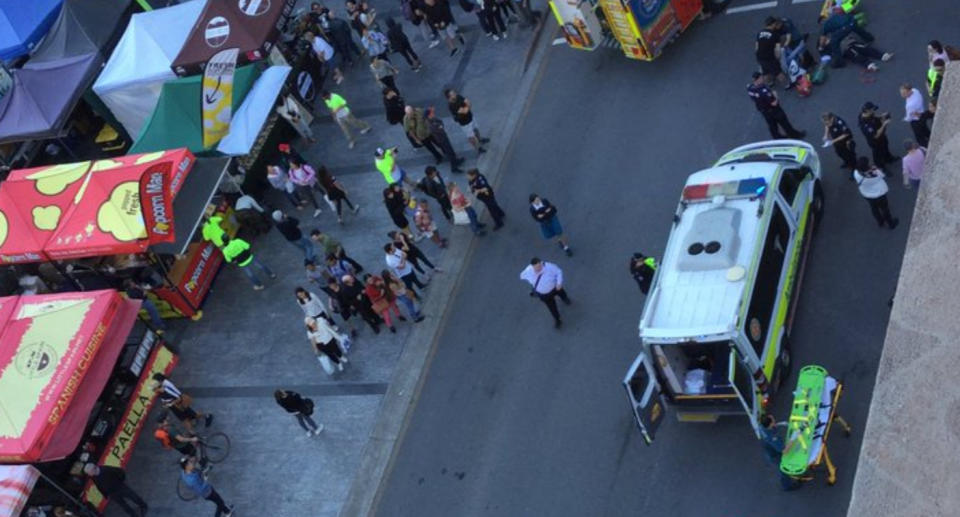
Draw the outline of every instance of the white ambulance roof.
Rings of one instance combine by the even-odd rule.
[[[735,330],[740,303],[752,275],[750,269],[761,228],[760,222],[768,217],[770,196],[761,198],[741,196],[726,199],[720,204],[710,201],[689,203],[672,230],[659,269],[658,281],[650,293],[640,324],[640,338],[683,339],[727,333]],[[745,162],[706,169],[690,175],[685,186],[734,182],[733,186],[744,180],[761,179],[769,186],[784,164],[777,162]],[[728,279],[728,271],[737,265],[747,271],[736,280]],[[757,216],[760,202],[765,203],[763,215]],[[691,253],[692,246],[699,244],[701,252]],[[702,249],[709,244],[711,253]]]

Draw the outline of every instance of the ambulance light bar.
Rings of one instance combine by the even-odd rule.
[[[761,178],[748,178],[748,179],[718,183],[691,185],[684,188],[682,195],[682,200],[687,201],[710,200],[716,196],[723,196],[727,198],[738,197],[750,197],[763,195],[767,185],[765,179]]]

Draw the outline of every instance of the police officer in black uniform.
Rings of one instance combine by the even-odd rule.
[[[798,131],[792,126],[783,110],[775,93],[765,85],[763,75],[754,71],[752,83],[747,88],[748,95],[754,102],[757,109],[766,120],[772,139],[792,138],[801,139],[806,135],[806,131]],[[779,129],[782,126],[787,136],[782,136]]]
[[[856,154],[855,150],[856,146],[852,132],[845,121],[831,112],[826,112],[821,116],[825,129],[823,139],[825,143],[829,142],[834,148],[837,154],[843,162],[842,167],[850,169],[854,169],[856,165]]]
[[[872,151],[873,160],[877,167],[883,168],[885,165],[896,161],[898,157],[892,154],[889,149],[889,143],[885,132],[891,119],[889,113],[877,113],[878,106],[871,102],[866,102],[862,107],[861,112],[858,118],[858,124],[868,143]]]

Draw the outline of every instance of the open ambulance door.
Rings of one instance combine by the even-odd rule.
[[[730,385],[735,392],[744,408],[753,429],[758,438],[760,438],[759,427],[758,423],[759,419],[759,413],[760,401],[757,396],[757,391],[754,385],[752,376],[749,368],[735,347],[731,347],[730,353],[728,375]]]
[[[660,425],[664,419],[666,407],[663,400],[660,386],[649,358],[645,352],[641,352],[630,367],[623,381],[624,386],[635,417],[636,422],[647,445],[651,444]]]

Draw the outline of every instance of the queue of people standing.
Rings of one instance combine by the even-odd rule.
[[[875,219],[881,227],[895,228],[900,221],[891,214],[887,198],[888,187],[886,181],[891,173],[890,168],[900,161],[903,186],[908,189],[918,189],[923,175],[923,167],[945,66],[951,59],[960,59],[960,51],[933,39],[927,44],[926,103],[923,92],[908,82],[900,84],[899,93],[905,102],[903,119],[909,126],[914,138],[903,141],[901,155],[890,150],[889,133],[895,118],[872,101],[863,102],[856,117],[856,125],[851,125],[835,111],[826,111],[820,116],[823,124],[822,146],[832,148],[841,161],[840,167],[849,171],[848,178],[856,184],[861,195],[868,203]],[[864,17],[839,7],[822,22],[821,33],[816,43],[821,57],[816,61],[807,45],[807,35],[800,32],[791,19],[768,16],[756,37],[755,50],[759,70],[754,72],[747,93],[764,119],[772,139],[803,139],[807,133],[793,126],[781,105],[780,98],[774,89],[778,79],[788,90],[797,86],[799,78],[807,69],[824,80],[827,68],[841,68],[849,61],[863,66],[868,74],[879,70],[878,62],[888,62],[894,54],[876,48],[874,35],[866,30]],[[870,151],[869,158],[858,151],[854,127],[858,128]]]

